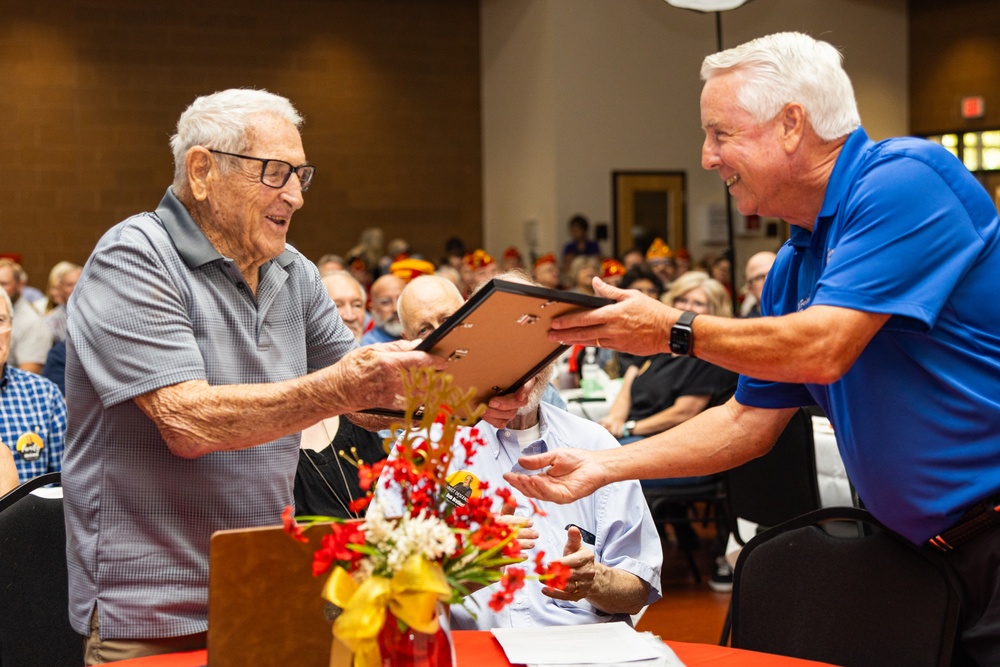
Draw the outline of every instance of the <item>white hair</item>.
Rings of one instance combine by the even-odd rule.
[[[358,289],[362,301],[366,303],[368,298],[367,291],[363,284],[359,281],[349,272],[345,270],[336,270],[325,273],[321,275],[321,281],[325,282],[327,278],[336,277],[347,279]]]
[[[765,36],[704,58],[700,77],[706,81],[718,75],[733,71],[741,76],[741,85],[737,96],[739,105],[753,116],[756,122],[763,123],[775,117],[786,104],[796,102],[802,105],[809,121],[819,137],[826,141],[846,136],[859,127],[861,123],[851,81],[842,67],[842,54],[830,44],[795,31]]]
[[[249,133],[254,123],[254,117],[261,114],[273,114],[286,120],[299,129],[304,120],[288,99],[264,90],[248,89],[229,89],[213,94],[199,97],[180,115],[176,133],[169,139],[174,161],[174,189],[179,192],[187,187],[187,180],[185,159],[188,149],[199,145],[231,153],[243,153],[250,148],[251,140]],[[224,172],[230,167],[224,162],[220,164],[220,170]]]
[[[11,300],[5,289],[0,288],[0,297],[2,297],[7,306],[8,317],[12,323],[13,321],[13,305]]]

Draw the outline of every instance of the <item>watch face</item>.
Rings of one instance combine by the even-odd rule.
[[[685,355],[689,354],[692,337],[692,331],[688,328],[675,326],[671,331],[670,346],[672,353],[679,354]]]

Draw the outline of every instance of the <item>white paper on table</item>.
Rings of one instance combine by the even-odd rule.
[[[499,628],[491,630],[504,650],[508,661],[514,664],[571,666],[576,665],[628,665],[632,667],[671,667],[683,665],[663,642],[648,633],[639,634],[625,622],[552,627],[518,628]]]

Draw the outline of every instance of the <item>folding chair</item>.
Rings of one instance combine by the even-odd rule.
[[[848,667],[874,665],[949,666],[957,634],[961,600],[957,582],[941,555],[920,548],[887,529],[865,511],[853,508],[824,508],[794,519],[753,537],[741,551],[734,573],[732,647],[827,662]],[[859,524],[858,537],[831,534],[822,526],[845,521]]]
[[[78,667],[83,664],[83,640],[70,626],[68,614],[68,589],[66,555],[66,540],[62,497],[49,498],[31,494],[36,488],[60,482],[61,473],[47,473],[24,483],[0,498],[0,592],[0,665],[7,667]]]
[[[764,528],[778,525],[793,518],[820,508],[821,503],[817,479],[812,420],[807,408],[802,408],[796,412],[768,453],[724,473],[725,487],[725,513],[730,524],[730,532],[741,547],[745,544],[737,523],[739,518],[753,522]],[[720,640],[720,646],[728,643],[732,612],[730,605]]]

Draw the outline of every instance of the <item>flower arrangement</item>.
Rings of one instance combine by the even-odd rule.
[[[421,368],[403,377],[406,394],[405,425],[393,424],[392,432],[403,429],[393,458],[373,464],[357,461],[361,486],[368,494],[350,507],[353,511],[368,509],[362,522],[316,516],[292,517],[292,507],[284,512],[285,530],[297,540],[308,542],[303,532],[318,522],[332,522],[331,533],[324,535],[313,557],[313,576],[330,574],[323,589],[323,597],[343,610],[333,624],[333,635],[354,651],[354,667],[369,667],[382,664],[378,638],[385,622],[394,618],[401,631],[407,628],[432,635],[438,631],[439,604],[467,603],[469,593],[498,581],[502,584],[490,599],[489,606],[498,611],[510,603],[529,575],[515,564],[524,562],[515,527],[501,521],[492,507],[498,499],[502,505],[511,504],[511,492],[505,488],[488,497],[488,483],[480,482],[481,496],[472,495],[462,506],[449,502],[447,477],[453,461],[459,429],[464,428],[458,441],[467,467],[484,441],[473,426],[486,408],[470,405],[476,390],[463,391],[451,385],[451,375]],[[372,488],[386,469],[394,490],[401,495],[402,515],[387,517],[384,503],[374,500]],[[564,587],[570,569],[558,561],[546,565],[540,552],[533,561],[534,576],[555,588]],[[394,444],[391,438],[386,440],[386,452]]]

